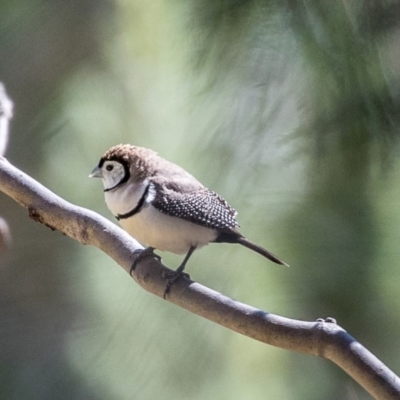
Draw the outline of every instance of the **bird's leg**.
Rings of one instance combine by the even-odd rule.
[[[187,278],[191,277],[187,274],[183,272],[185,268],[187,262],[193,253],[196,249],[196,247],[192,245],[189,250],[180,266],[174,271],[163,274],[163,278],[164,277],[168,278],[168,281],[163,296],[165,300],[167,294],[168,294],[173,283],[177,281],[184,274]]]
[[[132,275],[133,270],[134,271],[136,267],[138,262],[142,259],[147,257],[151,257],[155,258],[159,261],[161,261],[161,257],[158,255],[154,253],[154,248],[152,247],[148,247],[143,250],[139,249],[134,251],[133,254],[135,254],[135,259],[131,267],[130,272],[131,277]]]

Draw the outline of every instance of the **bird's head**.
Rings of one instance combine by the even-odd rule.
[[[152,166],[150,161],[157,155],[154,151],[140,147],[134,146],[127,144],[120,144],[109,149],[100,159],[98,165],[94,168],[89,177],[95,177],[102,178],[105,192],[111,191],[120,187],[130,180],[137,182],[143,181],[151,175]]]

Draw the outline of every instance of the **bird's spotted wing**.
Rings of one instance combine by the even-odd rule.
[[[207,189],[203,188],[192,192],[186,193],[171,191],[157,195],[152,204],[156,208],[162,213],[180,218],[208,228],[222,230],[231,230],[239,227],[236,218],[237,212],[218,194]]]

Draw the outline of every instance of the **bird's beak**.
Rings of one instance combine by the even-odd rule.
[[[95,178],[93,177],[99,178],[103,178],[102,170],[97,166],[96,166],[91,173],[90,172],[89,178]]]

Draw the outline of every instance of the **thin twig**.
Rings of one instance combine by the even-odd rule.
[[[7,95],[4,85],[0,81],[0,156],[4,156],[7,148],[9,133],[9,123],[13,115],[13,103]]]
[[[12,118],[13,114],[13,103],[8,96],[5,89],[5,86],[0,81],[0,156],[4,156],[7,148],[8,143],[9,131],[9,123]],[[10,247],[11,237],[9,227],[5,219],[0,217],[0,255],[6,250]]]

